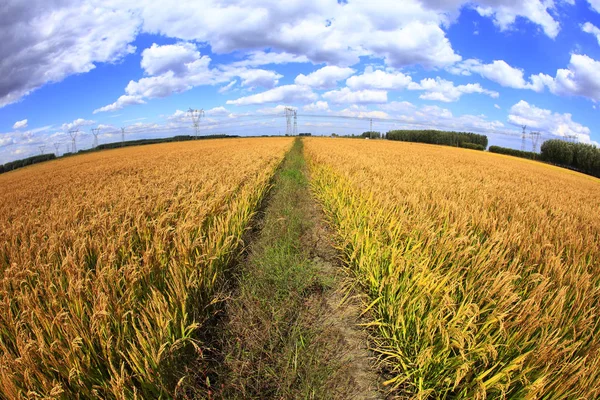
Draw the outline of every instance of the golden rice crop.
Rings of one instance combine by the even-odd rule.
[[[223,271],[236,254],[242,234],[267,187],[270,178],[292,141],[287,139],[233,139],[164,144],[107,151],[44,163],[0,176],[0,398],[67,397],[101,398],[171,397],[177,385],[185,381],[184,369],[176,367],[180,357],[194,350],[201,354],[203,345],[195,339],[207,316],[206,307],[210,304],[222,278]]]
[[[383,370],[389,375],[386,383],[394,395],[403,398],[437,398],[592,399],[600,396],[600,180],[539,163],[476,151],[409,143],[316,138],[305,141],[314,190],[338,236],[340,247],[358,282],[370,297],[371,328]]]

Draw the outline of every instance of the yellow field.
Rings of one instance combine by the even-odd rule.
[[[203,323],[224,269],[236,254],[243,233],[277,166],[293,142],[288,139],[232,139],[165,144],[106,151],[44,163],[0,176],[0,398],[46,397],[119,398],[172,396],[179,387],[185,386],[186,371],[173,367],[177,356],[195,349],[201,355],[202,344],[194,340],[195,332]]]
[[[305,141],[306,156],[311,170],[313,189],[339,237],[339,245],[353,273],[370,297],[371,325],[382,365],[389,373],[387,385],[401,398],[456,398],[591,399],[600,397],[600,190],[600,180],[537,163],[468,150],[398,142],[312,138]]]

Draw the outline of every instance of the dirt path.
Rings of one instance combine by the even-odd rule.
[[[359,305],[350,301],[343,302],[342,284],[345,278],[338,261],[337,254],[330,241],[331,235],[324,223],[320,209],[310,193],[302,149],[302,142],[297,141],[275,177],[274,186],[260,222],[260,230],[250,244],[247,257],[240,267],[240,275],[231,299],[226,304],[217,368],[212,375],[211,398],[294,399],[375,399],[384,397],[378,392],[378,374],[371,368],[367,346],[367,334],[358,326],[360,310]]]
[[[379,376],[374,370],[368,349],[368,334],[360,326],[361,305],[354,293],[347,294],[343,289],[344,283],[348,278],[341,266],[337,251],[331,241],[333,234],[324,221],[324,217],[320,207],[311,196],[307,209],[307,216],[312,222],[311,227],[303,238],[304,246],[310,249],[311,261],[319,274],[323,275],[324,279],[332,281],[333,285],[327,291],[323,292],[319,300],[324,303],[320,308],[324,313],[319,321],[327,329],[335,331],[342,343],[343,351],[338,354],[339,371],[348,378],[349,392],[345,393],[345,399],[378,399],[383,397],[379,389]]]

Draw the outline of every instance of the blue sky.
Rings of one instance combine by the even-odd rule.
[[[368,129],[372,117],[374,130],[385,131],[395,128],[430,128],[469,131],[487,134],[492,144],[521,148],[521,126],[541,133],[542,139],[559,138],[597,144],[600,140],[600,0],[450,0],[356,1],[314,0],[281,2],[268,0],[242,1],[181,1],[174,4],[147,0],[61,0],[24,2],[9,0],[0,17],[0,31],[5,42],[0,50],[0,163],[58,149],[61,154],[72,145],[68,131],[78,129],[77,149],[92,147],[91,128],[100,128],[99,142],[120,141],[120,127],[125,127],[127,138],[160,137],[194,133],[187,111],[190,107],[206,111],[200,125],[201,134],[224,133],[243,135],[286,133],[285,106],[297,109],[299,131],[316,134],[359,133]]]

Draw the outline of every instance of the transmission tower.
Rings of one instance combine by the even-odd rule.
[[[55,151],[56,156],[58,157],[59,155],[59,149],[60,143],[54,143]]]
[[[531,139],[532,143],[532,151],[535,153],[537,153],[538,145],[541,134],[540,132],[530,132]]]
[[[124,145],[125,133],[125,127],[123,127],[121,128],[122,138],[122,146]]]
[[[370,127],[369,132],[373,132],[373,121],[371,117],[370,122]]]
[[[298,135],[297,118],[297,110],[294,110],[293,118],[294,120],[293,131],[293,135],[296,136]]]
[[[522,128],[522,138],[521,151],[525,151],[526,149],[526,130],[527,126],[525,125],[523,125]]]
[[[195,109],[189,108],[188,113],[191,117],[195,133],[196,138],[198,138],[200,129],[199,126],[201,120],[204,116],[204,110],[202,109],[199,110]]]
[[[289,107],[285,107],[286,125],[286,136],[289,136],[293,134],[292,129],[292,118],[295,114],[295,110],[293,108]]]
[[[45,146],[46,145],[40,145],[39,147],[41,155],[43,155],[44,154]]]
[[[565,136],[568,142],[577,143],[577,135],[573,135],[575,134],[571,135],[567,135]]]
[[[93,128],[91,129],[93,136],[94,134],[94,143],[93,147],[96,148],[98,147],[98,137],[100,130],[100,128]]]
[[[76,153],[76,138],[79,131],[78,129],[74,130],[70,130],[69,133],[72,139],[72,147],[71,151],[72,153]]]

